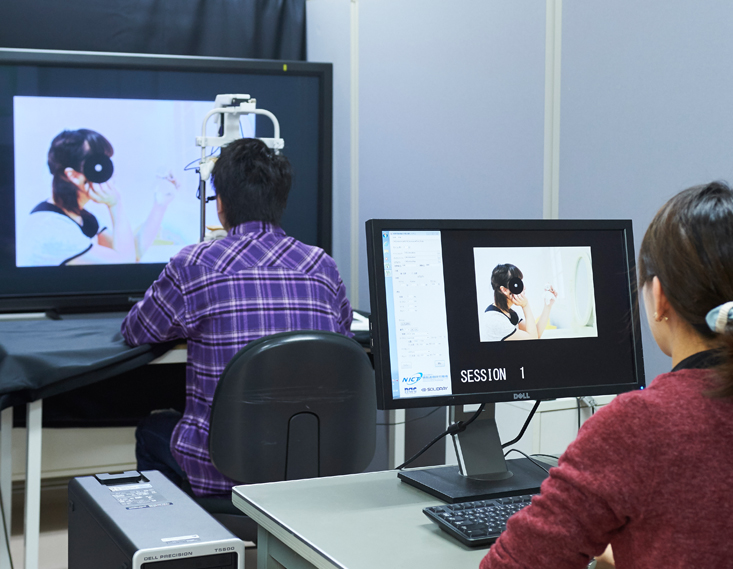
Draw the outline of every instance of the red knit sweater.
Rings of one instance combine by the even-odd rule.
[[[588,420],[541,487],[541,494],[533,499],[532,504],[511,518],[506,531],[492,547],[480,565],[480,569],[519,568],[582,569],[611,542],[617,569],[673,568],[696,569],[733,567],[733,401],[709,398],[702,392],[713,387],[711,371],[697,369],[685,369],[658,376],[647,390],[620,395]]]

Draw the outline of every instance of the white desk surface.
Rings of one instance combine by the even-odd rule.
[[[396,470],[327,478],[238,486],[234,488],[233,503],[257,522],[259,526],[316,568],[371,569],[376,568],[424,569],[434,567],[457,569],[476,569],[489,548],[469,548],[442,531],[422,513],[423,507],[440,504],[439,500],[398,480]],[[261,568],[259,556],[263,552],[258,549],[258,564]]]

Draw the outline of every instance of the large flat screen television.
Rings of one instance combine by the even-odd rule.
[[[257,100],[257,106],[276,115],[285,144],[283,152],[293,164],[293,185],[282,225],[289,235],[331,252],[332,68],[330,64],[216,58],[0,49],[0,170],[0,197],[6,205],[0,212],[0,312],[45,311],[107,311],[128,309],[159,274],[167,260],[184,246],[199,241],[198,161],[202,150],[195,144],[205,113],[213,109],[216,94],[247,94]],[[115,227],[127,228],[135,237],[135,256],[115,256],[113,247],[96,247],[102,256],[87,252],[91,244],[113,245]],[[242,136],[273,137],[273,125],[269,119],[246,114],[240,121]],[[70,184],[79,173],[102,180],[81,198]],[[214,202],[207,206],[207,225],[218,225]],[[209,120],[207,134],[217,135],[214,119]]]

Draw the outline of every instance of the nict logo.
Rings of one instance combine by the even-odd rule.
[[[404,377],[402,380],[402,382],[407,384],[412,385],[418,382],[422,379],[423,375],[422,373],[418,373],[412,376]]]

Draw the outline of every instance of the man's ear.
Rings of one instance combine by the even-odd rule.
[[[216,196],[217,211],[218,217],[223,228],[227,230],[229,229],[222,201],[219,195]]]

